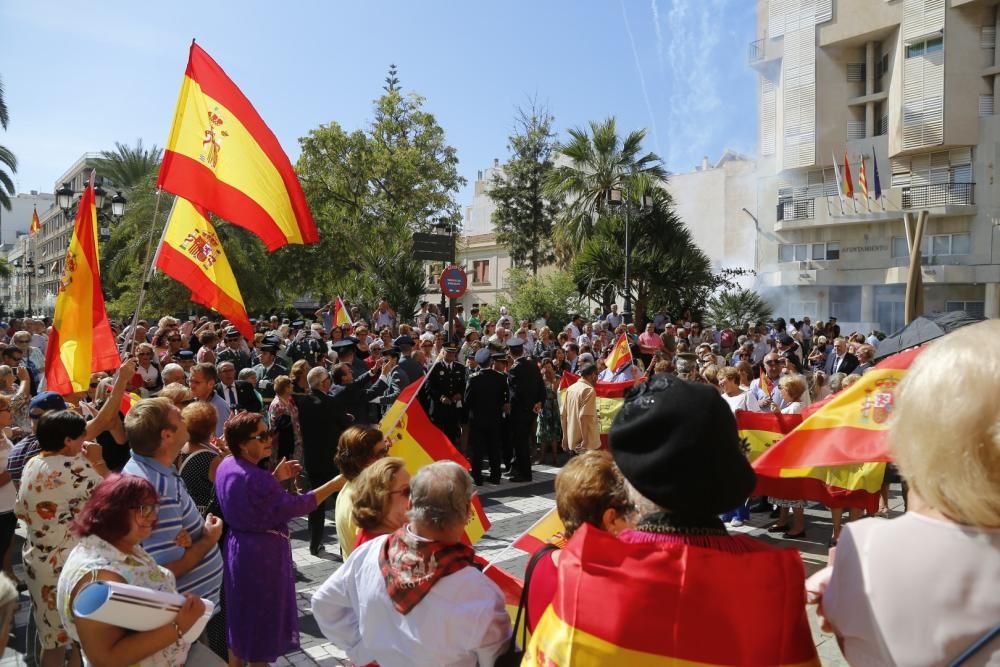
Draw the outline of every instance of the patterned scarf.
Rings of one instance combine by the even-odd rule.
[[[404,615],[408,613],[428,594],[435,583],[441,578],[456,572],[473,563],[474,550],[469,546],[461,543],[449,544],[422,541],[409,532],[405,525],[387,538],[379,557],[380,568],[386,584],[388,594],[397,610]]]

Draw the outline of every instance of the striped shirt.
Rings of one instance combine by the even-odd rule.
[[[156,488],[160,503],[156,526],[151,535],[141,545],[161,566],[182,559],[185,550],[174,542],[182,528],[187,530],[193,543],[202,537],[204,521],[180,476],[173,466],[168,467],[152,458],[139,455],[133,451],[131,457],[121,472],[145,478]],[[220,589],[223,581],[223,563],[218,545],[212,546],[201,562],[177,579],[177,590],[181,593],[192,593],[213,601],[218,609]]]

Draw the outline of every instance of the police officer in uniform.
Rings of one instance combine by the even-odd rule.
[[[532,480],[531,439],[535,432],[536,421],[545,397],[545,388],[543,379],[537,365],[532,358],[524,356],[523,351],[524,340],[514,337],[507,342],[512,362],[508,374],[511,406],[509,416],[513,453],[513,460],[511,465],[510,480],[516,482],[526,482]]]
[[[462,401],[466,386],[467,368],[456,361],[458,349],[454,344],[448,344],[444,347],[445,357],[432,366],[427,382],[431,403],[431,420],[450,440],[457,448],[460,444],[460,425],[462,413]]]
[[[249,353],[243,350],[241,344],[241,335],[236,327],[230,327],[225,330],[224,340],[227,347],[217,355],[216,364],[220,363],[224,361],[229,361],[233,363],[237,376],[240,371],[246,368],[251,368],[253,364]]]
[[[407,384],[418,380],[425,374],[425,369],[416,361],[412,357],[414,342],[410,336],[405,334],[396,338],[393,342],[393,346],[399,349],[400,353],[399,367],[404,371],[407,379]]]
[[[391,363],[391,371],[387,380],[388,387],[385,392],[378,400],[382,416],[393,405],[404,388],[408,385],[410,381],[400,364],[401,352],[399,348],[393,346],[382,351],[382,358],[392,357],[393,361]]]
[[[483,370],[469,379],[466,389],[464,402],[468,413],[470,428],[470,462],[472,466],[472,477],[477,485],[483,485],[482,464],[484,456],[488,457],[490,468],[490,483],[499,484],[501,480],[501,425],[505,415],[510,409],[509,400],[510,396],[505,371],[507,359],[505,353],[496,353],[489,357],[489,350],[484,349],[477,352],[476,359],[482,359],[483,365],[490,357],[493,363],[492,368]]]
[[[257,387],[265,401],[269,402],[275,395],[273,385],[276,378],[281,375],[288,375],[289,370],[276,356],[280,348],[280,340],[273,336],[268,336],[263,339],[260,349],[260,362],[252,368],[257,378]]]

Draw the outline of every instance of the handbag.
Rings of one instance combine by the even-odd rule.
[[[528,606],[529,589],[531,577],[536,566],[540,559],[559,548],[552,544],[546,544],[532,555],[526,569],[524,582],[514,623],[514,634],[507,652],[497,658],[494,667],[517,667],[521,665],[528,642],[528,628],[530,624]],[[519,625],[521,629],[520,645],[516,636]],[[522,624],[522,613],[524,620]]]

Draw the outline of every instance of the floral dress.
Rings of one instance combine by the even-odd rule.
[[[273,451],[271,465],[272,469],[280,460],[282,456],[301,462],[303,458],[303,443],[297,406],[293,400],[285,401],[278,397],[274,397],[268,409],[268,423],[271,429],[279,431],[279,447]],[[286,436],[282,434],[288,421],[290,421],[294,442],[290,457],[283,451],[285,447],[283,446]],[[282,416],[287,416],[289,420],[281,420]]]
[[[83,537],[69,555],[59,579],[57,599],[59,615],[70,637],[79,643],[79,638],[70,604],[71,594],[82,579],[95,576],[101,570],[113,572],[122,577],[128,584],[158,591],[176,593],[175,576],[167,569],[158,565],[152,557],[139,545],[128,555],[96,535]],[[135,664],[142,667],[170,667],[184,665],[191,644],[174,642],[167,647]],[[87,665],[93,664],[83,655]]]
[[[557,391],[554,385],[546,383],[545,388],[545,397],[539,417],[536,434],[539,445],[546,445],[554,441],[562,442],[562,433]]]
[[[23,551],[23,561],[40,643],[43,649],[53,649],[70,644],[70,638],[60,621],[56,603],[56,587],[64,562],[78,540],[70,531],[70,524],[102,478],[83,455],[72,457],[56,454],[48,456],[44,453],[32,458],[25,466],[15,507],[16,516],[25,522],[27,533]]]

